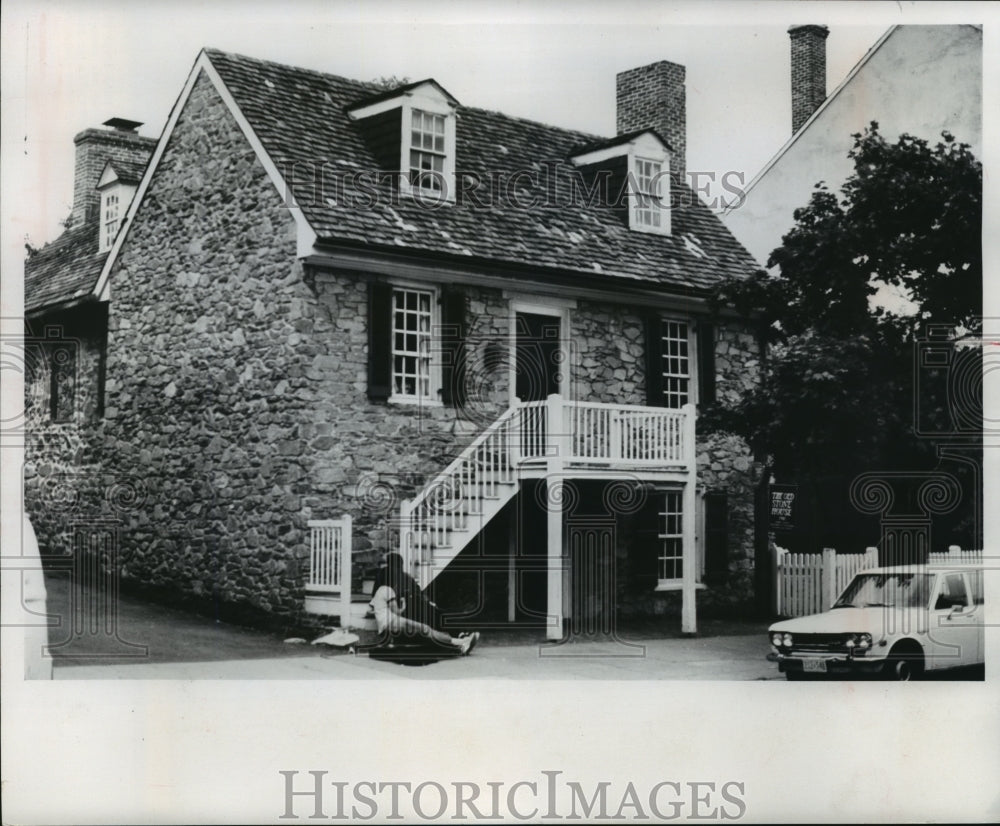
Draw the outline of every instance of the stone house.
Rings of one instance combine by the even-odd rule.
[[[202,51],[178,99],[108,254],[75,276],[76,301],[103,322],[100,370],[77,370],[75,409],[57,417],[44,378],[29,384],[38,432],[55,429],[60,441],[28,447],[27,498],[45,545],[71,542],[64,525],[44,516],[57,496],[95,523],[113,513],[121,548],[120,574],[130,582],[294,622],[310,611],[353,621],[357,612],[335,607],[329,586],[336,578],[341,599],[363,591],[367,574],[386,550],[398,548],[441,606],[474,625],[536,625],[553,638],[579,628],[611,628],[619,615],[680,610],[684,631],[696,629],[695,600],[742,604],[753,595],[754,493],[760,474],[745,443],[698,430],[697,411],[717,398],[735,398],[755,381],[760,355],[753,321],[731,315],[710,316],[705,298],[720,278],[752,272],[754,260],[685,184],[684,68],[664,61],[618,75],[618,136],[601,138],[462,105],[434,79],[388,88],[218,51]],[[343,518],[337,539],[352,548],[349,567],[324,580],[320,572],[337,568],[318,522]],[[71,290],[39,271],[31,258],[27,286],[63,297]],[[116,166],[97,180],[107,189],[130,173]]]
[[[982,157],[982,27],[978,25],[894,25],[887,30],[828,97],[826,93],[826,26],[804,25],[789,28],[792,125],[790,137],[746,187],[742,198],[728,206],[722,221],[763,265],[794,222],[793,211],[806,205],[816,184],[822,181],[835,192],[854,170],[848,155],[853,143],[852,136],[876,121],[883,136],[892,143],[905,132],[935,144],[947,130],[960,142],[968,143],[976,157]]]

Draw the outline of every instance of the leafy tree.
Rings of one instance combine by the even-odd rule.
[[[764,340],[770,347],[760,385],[736,406],[708,411],[708,426],[740,434],[765,458],[779,479],[809,482],[815,490],[834,491],[842,506],[832,508],[817,540],[828,544],[844,531],[849,509],[846,491],[855,475],[868,470],[927,470],[937,466],[937,443],[914,435],[914,410],[946,420],[951,399],[915,370],[915,348],[929,325],[946,325],[957,337],[981,330],[982,258],[981,254],[982,168],[969,149],[946,133],[936,146],[906,134],[890,145],[874,123],[862,134],[854,135],[854,171],[836,195],[820,182],[807,205],[794,213],[795,224],[769,258],[767,267],[747,279],[733,279],[721,285],[713,299],[717,309],[727,305],[760,318]],[[979,357],[973,349],[965,357]]]

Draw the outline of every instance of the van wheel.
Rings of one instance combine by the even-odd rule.
[[[883,667],[883,677],[888,680],[900,681],[918,680],[922,675],[924,670],[923,653],[914,646],[902,646],[894,649],[889,655]]]

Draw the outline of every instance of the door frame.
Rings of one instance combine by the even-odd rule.
[[[571,400],[573,354],[569,345],[572,340],[570,333],[571,310],[576,308],[576,301],[571,299],[510,293],[505,291],[503,296],[508,299],[508,319],[509,341],[508,380],[509,404],[513,405],[516,392],[517,354],[517,330],[516,317],[518,313],[524,313],[554,317],[560,319],[560,334],[559,341],[560,349],[566,356],[565,369],[560,371],[559,394],[565,400]]]

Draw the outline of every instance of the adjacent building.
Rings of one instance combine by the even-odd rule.
[[[977,25],[896,25],[887,30],[830,95],[826,96],[826,26],[804,25],[789,28],[792,113],[791,136],[748,185],[742,198],[732,203],[722,217],[727,226],[762,265],[794,224],[793,211],[807,204],[816,185],[822,181],[833,192],[853,173],[853,162],[848,156],[855,135],[876,122],[882,135],[892,143],[904,132],[936,144],[944,131],[970,146],[976,157],[982,157],[982,27]]]

